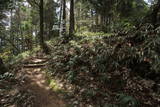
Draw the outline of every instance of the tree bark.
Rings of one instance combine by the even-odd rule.
[[[40,23],[40,35],[39,33],[40,37],[39,40],[40,38],[40,45],[43,50],[43,52],[47,53],[46,52],[44,40],[44,21],[43,16],[44,18],[43,7],[43,0],[40,0],[39,9]]]
[[[62,4],[62,0],[60,2],[60,10],[59,23],[59,35],[61,38],[62,34],[62,10],[63,8]]]
[[[44,11],[43,13],[44,9],[43,4],[43,0],[40,0],[39,9],[40,23],[40,35],[39,33],[40,37],[39,40],[40,38],[40,45],[42,49],[45,54],[49,54],[49,49],[45,43],[44,40]]]
[[[158,13],[160,10],[160,0],[158,0],[158,1],[153,10],[151,14],[151,20],[153,25],[156,26],[156,25],[158,21],[157,19]]]
[[[160,0],[158,0],[156,4],[154,6],[151,12],[148,13],[150,14],[147,14],[144,18],[142,23],[141,24],[141,25],[145,23],[149,23],[153,24],[155,28],[159,26],[157,25],[160,24],[160,19],[158,19],[158,14],[160,11]],[[140,26],[140,25],[139,24],[139,26]]]
[[[7,69],[4,64],[2,59],[0,57],[0,74],[5,74],[3,73],[7,72]]]
[[[62,17],[60,31],[60,36],[66,39],[66,0],[62,0]]]
[[[60,3],[60,9],[59,22],[59,29],[61,27],[62,15],[62,0]]]
[[[70,0],[70,22],[69,35],[72,36],[73,36],[75,28],[75,24],[74,13],[74,0]]]

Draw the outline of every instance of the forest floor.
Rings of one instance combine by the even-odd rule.
[[[155,44],[154,48],[155,47],[159,47],[159,42],[156,44],[154,43],[155,39],[160,40],[156,38],[150,38],[150,36],[145,37],[145,39],[139,43],[136,42],[138,38],[131,34],[128,34],[132,36],[130,37],[118,35],[106,36],[79,36],[65,44],[61,43],[63,42],[61,38],[55,38],[47,42],[47,47],[48,45],[50,51],[50,55],[46,56],[39,49],[33,54],[29,54],[30,57],[22,58],[24,59],[17,62],[20,64],[16,64],[10,69],[12,73],[5,73],[0,79],[0,107],[160,107],[160,74],[151,69],[157,62],[153,62],[160,58],[152,59],[155,55],[160,56],[159,52],[157,48],[153,49],[152,45],[146,45],[146,40],[148,44]],[[150,54],[148,53],[153,51],[157,54]],[[146,35],[152,34],[149,31]],[[134,35],[139,34],[140,30]],[[15,106],[9,106],[11,105],[17,105]],[[144,46],[149,46],[144,48]],[[146,53],[146,48],[148,49]],[[145,52],[146,54],[142,54]]]
[[[65,102],[59,98],[57,94],[51,90],[47,82],[45,74],[43,71],[43,69],[45,66],[48,59],[46,58],[42,58],[34,57],[26,60],[28,61],[24,63],[22,70],[18,73],[21,73],[18,75],[23,75],[25,76],[24,81],[23,89],[25,90],[26,89],[30,90],[35,95],[35,99],[34,106],[37,107],[65,107]]]
[[[59,97],[57,93],[52,90],[47,81],[46,75],[43,71],[46,66],[46,64],[48,60],[48,58],[42,56],[40,57],[31,57],[26,59],[22,61],[20,67],[17,66],[16,71],[16,76],[14,79],[10,80],[6,79],[5,83],[7,83],[6,86],[12,86],[9,88],[4,88],[3,83],[4,85],[4,80],[2,84],[0,84],[0,89],[4,89],[3,88],[6,90],[0,90],[0,92],[2,91],[1,95],[0,96],[0,106],[3,107],[45,107],[66,107],[66,103]],[[17,81],[14,83],[12,82]],[[21,101],[23,100],[24,102]]]

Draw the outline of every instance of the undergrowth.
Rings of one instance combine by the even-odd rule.
[[[40,49],[39,45],[37,48],[33,48],[33,50],[29,51],[31,50],[27,51],[26,51],[17,55],[18,56],[13,56],[11,60],[6,62],[8,62],[8,64],[13,65],[21,62],[25,59],[31,56],[34,56]]]
[[[52,53],[51,58],[49,65],[50,70],[49,70],[52,75],[63,79],[67,83],[71,84],[73,93],[73,94],[77,94],[75,97],[78,101],[87,104],[104,106],[104,104],[118,106],[122,107],[155,106],[160,102],[156,99],[160,97],[157,90],[158,90],[157,84],[159,84],[160,64],[159,56],[160,56],[159,48],[160,38],[160,28],[154,29],[152,25],[146,24],[138,29],[134,29],[131,31],[122,35],[123,34],[113,34],[109,36],[103,36],[100,38],[95,36],[83,35],[83,33],[79,39],[79,36],[75,39],[66,44],[60,44],[61,38],[48,42],[49,47],[52,49]]]

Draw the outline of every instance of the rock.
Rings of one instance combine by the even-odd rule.
[[[80,103],[78,101],[74,101],[73,104],[74,105],[78,105]]]
[[[152,80],[146,80],[144,79],[139,82],[145,87],[148,88],[152,88],[155,84],[156,83]]]
[[[88,107],[94,107],[92,105],[88,105]]]

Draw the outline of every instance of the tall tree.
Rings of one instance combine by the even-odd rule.
[[[39,33],[40,39],[40,45],[43,50],[45,50],[45,46],[43,45],[45,45],[44,40],[43,33],[44,35],[44,25],[43,14],[44,16],[43,11],[43,0],[40,0],[39,9],[40,9],[39,13],[40,19],[40,35]]]
[[[44,53],[48,53],[49,51],[47,45],[45,44],[44,35],[44,1],[42,0],[37,0],[39,1],[35,0],[28,0],[28,1],[31,5],[32,6],[38,8],[39,12],[39,17],[40,21],[39,25],[40,24],[39,39],[39,41],[40,45],[43,50]]]
[[[52,39],[50,38],[56,35],[54,35],[55,33],[53,27],[54,23],[55,24],[57,20],[56,8],[58,7],[58,4],[53,0],[48,0],[44,1],[47,2],[43,4],[45,4],[44,9],[44,22],[45,28],[44,29],[44,33],[47,35],[48,39]]]
[[[159,20],[159,24],[160,22],[160,18],[158,21],[158,14],[160,11],[160,0],[158,0],[157,3],[154,8],[151,14],[151,21],[152,23],[155,27],[159,25],[157,25]]]
[[[4,24],[2,20],[5,18],[5,14],[3,12],[8,8],[10,1],[8,0],[4,0],[0,1],[0,35],[3,34]],[[7,70],[5,66],[1,57],[0,58],[0,74],[2,74],[6,72]],[[4,41],[0,36],[1,39],[0,40],[3,41]]]
[[[74,13],[74,0],[70,0],[70,22],[69,35],[72,36],[73,36],[75,28],[75,24]]]
[[[60,37],[66,38],[66,0],[61,0],[62,6],[61,4],[62,8],[61,15],[61,19],[60,32]]]

